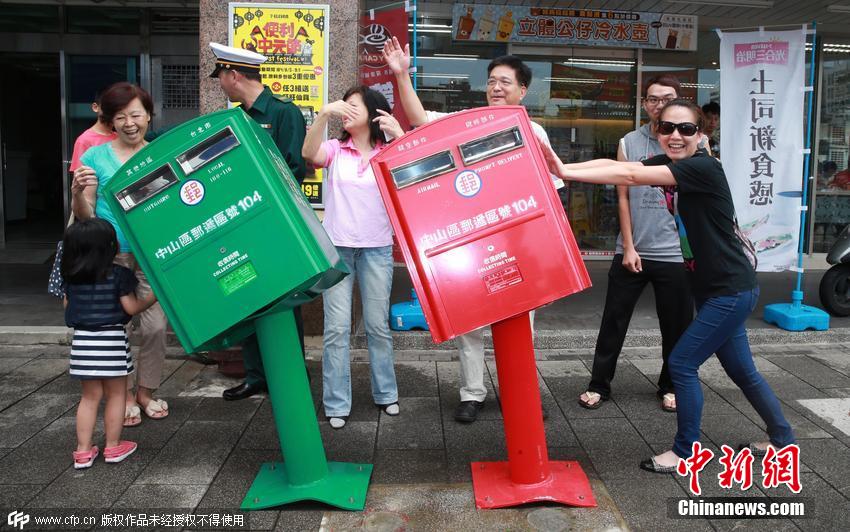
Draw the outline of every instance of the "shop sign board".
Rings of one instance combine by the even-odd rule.
[[[329,6],[317,4],[256,3],[233,2],[229,4],[229,45],[257,52],[268,58],[261,68],[263,83],[268,86],[274,94],[291,99],[301,110],[309,127],[315,115],[327,101],[327,94]],[[314,175],[308,175],[302,184],[302,191],[314,207],[322,207],[321,185],[322,171],[317,169]]]
[[[458,41],[529,43],[555,45],[577,45],[695,51],[697,46],[698,17],[691,15],[591,9],[561,8],[548,8],[508,5],[504,6],[456,3],[453,8],[452,38]]]

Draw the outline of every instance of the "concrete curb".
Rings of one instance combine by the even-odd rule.
[[[774,328],[752,328],[747,331],[751,345],[802,344],[831,344],[850,343],[850,328],[834,328],[827,331],[814,331],[792,332]],[[69,328],[57,326],[2,326],[0,330],[0,345],[70,345],[73,331]],[[577,329],[573,330],[536,330],[535,335],[535,347],[542,350],[563,349],[592,349],[595,345],[598,330],[593,329]],[[405,350],[426,351],[430,350],[445,351],[454,349],[454,342],[450,341],[434,345],[429,333],[422,331],[393,332],[394,349],[401,351]],[[649,347],[661,345],[660,332],[656,329],[632,329],[627,336],[624,347]],[[319,335],[305,338],[305,344],[308,349],[322,349],[322,339]],[[352,349],[366,349],[367,345],[365,335],[357,333],[352,340]],[[176,337],[169,331],[168,346],[179,346]],[[492,350],[492,341],[489,330],[485,334],[485,346]]]

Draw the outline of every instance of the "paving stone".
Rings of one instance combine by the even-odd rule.
[[[190,360],[185,360],[176,370],[163,380],[157,391],[157,396],[166,398],[180,395],[192,386],[193,381],[204,371],[208,369],[217,371],[217,366],[206,366],[198,362]]]
[[[778,356],[769,358],[772,362],[807,383],[818,388],[837,388],[850,386],[850,378],[834,370],[817,360],[807,356]]]
[[[647,444],[640,442],[631,442],[615,448],[609,447],[586,448],[587,454],[595,470],[603,481],[607,482],[613,479],[633,479],[637,477],[646,478],[655,474],[644,471],[639,468],[640,462],[653,455],[653,451]]]
[[[71,454],[75,447],[75,420],[71,418],[59,418],[28,440],[0,459],[0,485],[9,484],[48,484],[58,477],[61,473],[72,465]],[[4,428],[9,425],[1,424]]]
[[[16,379],[25,378],[34,378],[49,381],[64,373],[67,373],[69,368],[69,358],[61,359],[38,358],[30,361],[14,369],[6,378]]]
[[[349,420],[342,429],[333,429],[326,421],[319,424],[320,431],[326,454],[327,460],[358,463],[371,463],[374,456],[378,427],[378,422],[362,422]]]
[[[0,487],[0,508],[22,508],[39,492],[47,485],[44,484],[2,484]]]
[[[603,404],[599,409],[604,409],[615,404],[627,418],[632,420],[644,418],[666,417],[664,412],[660,407],[660,401],[655,392],[647,392],[639,394],[622,394],[620,393],[612,394],[611,400]],[[669,412],[674,418],[675,414]]]
[[[537,362],[537,367],[540,374],[544,379],[562,377],[562,378],[573,377],[581,378],[587,381],[590,379],[590,373],[585,365],[580,360],[567,360],[563,361]]]
[[[250,449],[277,450],[279,453],[280,446],[278,434],[276,430],[271,403],[267,400],[263,400],[251,420],[238,442],[237,449]]]
[[[230,509],[239,508],[241,504],[263,463],[280,461],[280,455],[279,451],[241,449],[232,453],[224,463],[197,506],[197,511],[201,513],[205,509]],[[245,512],[249,528],[268,530],[273,528],[278,519],[279,511],[275,510]],[[321,517],[321,513],[317,511],[317,518],[312,530],[317,530]]]
[[[763,373],[764,377],[779,398],[785,401],[793,401],[799,399],[811,399],[825,397],[824,393],[815,388],[787,372]]]
[[[102,509],[109,508],[133,482],[146,467],[150,464],[157,454],[157,450],[140,448],[124,461],[116,464],[108,464],[102,460],[103,446],[101,445],[101,454],[90,469],[77,470],[72,467],[71,452],[75,448],[70,444],[66,450],[63,463],[67,468],[30,502],[29,506],[35,508],[81,508]],[[145,506],[137,506],[134,508],[145,508]],[[169,501],[167,506],[172,506]]]
[[[800,460],[818,474],[834,488],[845,497],[850,498],[850,447],[835,440],[803,440],[798,442],[800,449]]]
[[[114,510],[129,509],[181,508],[191,511],[199,504],[209,487],[206,483],[198,485],[130,485],[113,505]]]
[[[225,401],[220,398],[203,398],[191,414],[190,420],[194,421],[223,421],[240,423],[244,425],[248,424],[258,409],[263,400],[255,397],[252,397],[247,399],[238,401]]]
[[[757,425],[744,416],[740,415],[725,415],[719,416],[703,417],[702,421],[701,430],[715,445],[719,446],[725,444],[733,448],[737,449],[739,444],[755,441],[765,441],[769,438],[763,429],[763,425]]]
[[[545,437],[548,445],[558,447],[575,447],[579,445],[578,440],[569,423],[562,415],[553,415],[551,407],[548,418],[544,421]]]
[[[505,440],[503,422],[496,420],[479,420],[471,424],[452,423],[444,425],[445,443],[446,450],[449,454],[460,451],[492,450],[498,452],[505,453]]]
[[[395,364],[395,371],[399,395],[402,397],[438,397],[438,386],[436,366],[434,362],[418,362],[414,361],[406,362],[397,362]]]
[[[23,365],[33,360],[33,357],[7,356],[0,356],[0,374],[5,374],[9,373]]]
[[[641,418],[630,418],[631,422],[643,438],[649,443],[659,443],[671,445],[677,431],[677,422],[675,414],[671,413],[665,413],[659,410],[659,413],[655,417]]]
[[[707,520],[697,519],[689,519],[685,520],[671,519],[667,516],[667,499],[673,497],[682,497],[686,494],[670,475],[660,475],[647,472],[642,472],[646,474],[632,476],[632,478],[606,480],[605,486],[622,514],[630,530],[639,531],[682,531],[713,530]]]
[[[379,424],[377,445],[379,449],[443,449],[442,426],[437,397],[402,397],[399,402],[401,413],[397,416],[388,416],[382,412]]]
[[[0,447],[16,447],[53,422],[78,404],[79,397],[67,395],[44,394],[32,393],[0,413],[0,425],[3,429],[0,433]]]
[[[847,351],[842,352],[824,352],[814,353],[810,356],[824,364],[830,368],[847,376],[850,376],[850,357],[847,356]]]
[[[802,531],[807,532],[838,531],[847,529],[848,515],[850,515],[850,502],[819,476],[812,473],[801,473],[802,490],[799,494],[795,494],[783,486],[769,491],[767,495],[778,497],[792,497],[804,499],[806,506],[807,518],[791,518]]]
[[[643,439],[628,420],[622,419],[571,419],[570,423],[582,447],[586,449],[614,449],[631,444],[643,444]]]
[[[241,433],[243,425],[239,423],[228,422],[186,421],[135,482],[139,484],[208,484],[216,475],[219,469],[232,450]]]
[[[374,468],[370,485],[390,484],[444,483],[448,481],[448,471],[446,459],[446,451],[442,449],[414,449],[410,450],[384,449],[379,448],[376,452],[374,459]]]
[[[657,375],[648,376],[639,371],[631,362],[621,361],[618,365],[614,379],[611,384],[612,392],[628,394],[634,394],[654,392],[658,389],[655,383],[658,379]]]

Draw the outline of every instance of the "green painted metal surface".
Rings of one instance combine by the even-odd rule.
[[[320,501],[346,510],[360,510],[364,508],[372,468],[372,464],[359,464],[327,462],[321,439],[306,372],[300,353],[300,345],[291,309],[268,313],[256,320],[256,330],[267,378],[268,388],[284,461],[264,464],[242,503],[242,509],[260,509],[303,500]]]

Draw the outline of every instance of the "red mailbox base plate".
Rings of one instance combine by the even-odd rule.
[[[580,465],[575,461],[548,461],[551,478],[536,484],[519,484],[511,482],[509,462],[472,462],[471,468],[476,507],[480,509],[486,509],[510,507],[533,502],[555,502],[577,507],[596,507],[596,502],[590,484]]]

